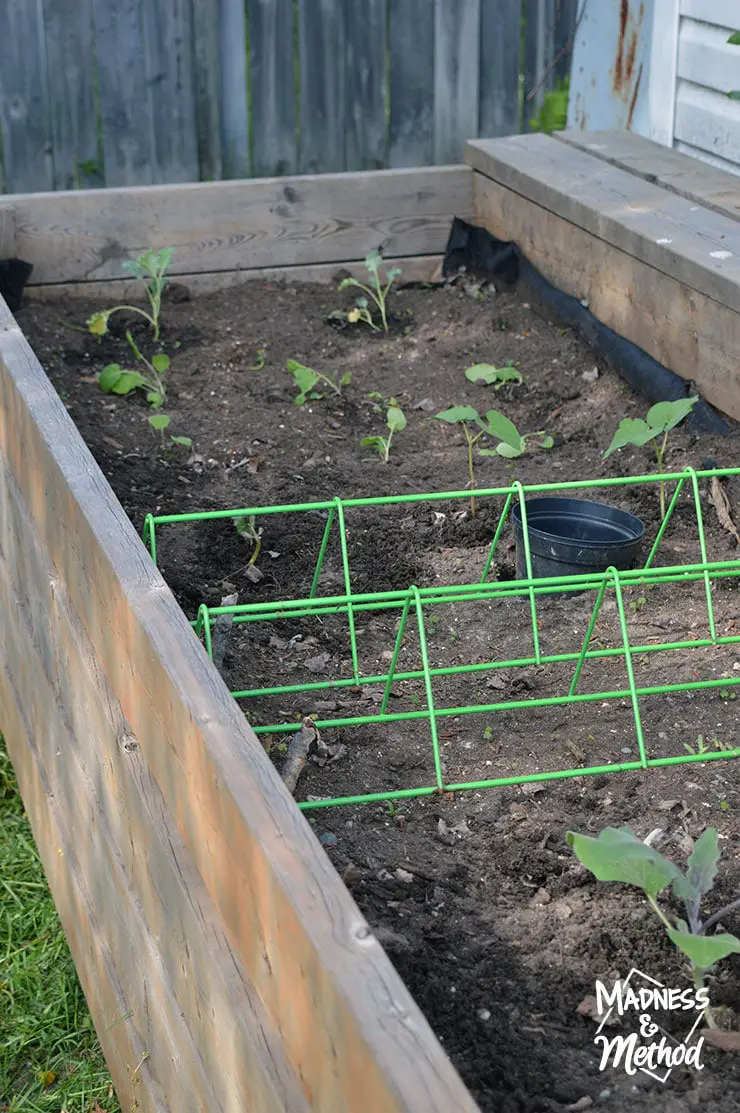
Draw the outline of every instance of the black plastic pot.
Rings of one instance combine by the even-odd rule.
[[[643,522],[630,513],[603,503],[580,499],[548,497],[526,500],[526,506],[530,552],[534,578],[541,578],[602,572],[611,566],[624,570],[634,567],[645,530]],[[512,510],[516,547],[517,579],[526,579],[527,575],[520,507],[517,503]]]

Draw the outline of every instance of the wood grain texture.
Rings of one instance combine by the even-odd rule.
[[[157,184],[199,180],[199,172],[197,142],[191,0],[147,0],[142,9],[147,83],[152,134],[153,158],[152,178]]]
[[[350,263],[309,265],[297,267],[259,268],[252,270],[226,271],[186,275],[182,280],[194,294],[205,294],[226,289],[256,280],[284,283],[299,283],[338,284],[347,273],[364,281],[368,275],[362,259]],[[114,280],[100,282],[66,283],[59,285],[42,285],[26,287],[24,296],[30,299],[55,300],[63,294],[65,298],[72,297],[88,298],[92,296],[111,298],[117,301],[139,300],[141,296],[141,286],[130,280]],[[403,273],[399,281],[402,286],[404,282],[434,283],[440,281],[443,258],[443,254],[433,255],[386,258],[387,267],[400,267]]]
[[[479,74],[479,112],[478,135],[485,137],[498,137],[517,133],[519,129],[519,53],[512,46],[520,34],[522,0],[481,0],[480,17]]]
[[[740,101],[732,99],[726,95],[680,80],[677,88],[674,134],[677,139],[711,155],[716,155],[740,168]],[[740,63],[737,70],[740,76]]]
[[[633,133],[610,131],[583,132],[571,130],[555,134],[554,138],[569,144],[692,201],[733,219],[740,220],[740,180],[737,176],[704,164],[674,149],[658,144]]]
[[[192,10],[194,81],[197,142],[200,179],[206,181],[219,180],[222,176],[220,88],[221,84],[220,39],[219,21],[215,17],[213,0],[191,0]]]
[[[442,0],[437,0],[435,8],[434,111],[434,151],[436,164],[458,162],[463,156],[464,137],[478,136],[479,67],[480,63],[480,0],[458,0],[454,5]]]
[[[726,94],[737,87],[740,74],[740,63],[738,59],[738,46],[728,43],[728,29],[713,26],[690,19],[684,19],[681,23],[678,44],[677,75],[680,79]],[[740,7],[735,20],[740,24]]]
[[[736,221],[694,204],[682,197],[547,136],[538,134],[491,140],[480,140],[467,144],[466,160],[478,171],[642,261],[735,310],[740,312],[740,226]]]
[[[15,259],[17,255],[15,210],[12,205],[0,203],[0,260]]]
[[[154,159],[141,7],[139,0],[121,0],[115,5],[106,0],[93,0],[94,27],[96,46],[101,120],[100,120],[106,184],[113,187],[150,184],[154,179],[153,173]]]
[[[298,0],[299,24],[300,114],[300,147],[299,166],[304,175],[340,171],[345,170],[345,117],[346,107],[345,7],[332,0]]]
[[[221,87],[220,91],[221,117],[222,172],[224,177],[234,179],[248,177],[251,173],[247,79],[246,23],[244,0],[221,0],[218,8],[220,19],[220,69]]]
[[[297,173],[296,104],[294,74],[294,0],[253,0],[249,7],[251,67],[251,100],[254,129],[253,141],[254,173],[259,176],[278,176]]]
[[[740,368],[736,359],[740,339],[740,314],[693,290],[678,279],[657,270],[575,224],[481,174],[475,174],[476,221],[501,239],[514,239],[532,264],[554,285],[566,293],[587,301],[597,319],[638,346],[675,373],[696,383],[703,397],[725,413],[740,420]]]
[[[95,58],[94,54],[92,0],[44,0],[43,7],[52,138],[55,189],[84,188],[102,183],[102,168],[98,164],[97,116],[94,93]]]
[[[177,862],[185,850],[231,949],[279,1039],[281,1052],[309,1110],[319,1113],[474,1113],[473,1103],[292,800],[155,568],[9,313],[0,314],[0,454],[5,473],[15,483],[14,505],[25,506],[46,565],[26,561],[19,541],[5,530],[7,573],[0,569],[0,580],[29,604],[18,608],[18,633],[26,629],[28,653],[7,653],[2,673],[17,713],[2,707],[3,724],[65,923],[69,923],[76,955],[83,965],[89,950],[120,947],[127,978],[115,1000],[122,1003],[153,974],[146,1015],[137,1021],[162,1029],[163,1049],[143,1046],[166,1083],[158,1110],[195,1108],[183,1091],[204,1086],[196,1059],[179,1050],[181,1030],[165,1031],[175,974],[156,972],[175,940],[151,933],[151,949],[141,958],[134,954],[148,916],[156,923],[157,905],[143,873],[108,872],[96,858],[74,855],[80,805],[69,805],[81,740],[68,741],[74,751],[64,785],[50,800],[46,767],[62,734],[35,751],[29,740],[54,721],[61,731],[69,706],[50,717],[43,680],[66,666],[67,656],[55,657],[54,631],[64,630],[39,582],[45,574],[92,657],[97,685],[108,684],[129,732],[148,774],[161,794],[163,821],[175,825],[181,843],[163,852]],[[136,856],[137,848],[119,847],[114,824],[123,821],[124,788],[118,785],[104,718],[95,794],[106,799],[105,826],[93,827],[102,850]],[[100,899],[120,877],[124,903],[127,885],[143,895],[131,945],[116,934],[131,920],[124,907]],[[92,754],[96,730],[86,724],[82,708],[77,729],[90,733],[83,752]],[[88,921],[83,900],[68,891],[74,884],[96,913]],[[163,879],[158,898],[167,903],[173,891]],[[116,1075],[125,1078],[126,1064],[115,1060]],[[42,634],[47,613],[54,617],[47,635]],[[186,967],[196,959],[180,948]],[[102,966],[93,952],[87,967]]]
[[[345,13],[345,169],[350,170],[373,170],[388,167],[388,131],[386,111],[386,50],[388,29],[386,0],[346,0]]]
[[[466,166],[411,171],[399,170],[238,182],[205,183],[133,190],[105,190],[15,197],[18,255],[34,264],[34,284],[121,278],[121,262],[149,247],[174,247],[173,275],[362,260],[372,248],[382,248],[387,256],[443,253],[453,215],[472,216],[472,174]]]
[[[52,141],[45,40],[41,4],[28,0],[3,0],[0,4],[0,136],[3,155],[5,187],[10,193],[34,190],[49,190],[54,188]]]
[[[428,166],[434,162],[434,65],[435,43],[435,0],[405,0],[402,4],[392,3],[389,10],[390,120],[389,158],[391,167],[405,167]],[[407,49],[407,43],[415,44],[412,52]]]

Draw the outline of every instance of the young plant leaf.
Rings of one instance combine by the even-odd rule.
[[[138,388],[146,385],[146,381],[142,375],[137,372],[131,371],[122,371],[114,384],[109,391],[118,395],[126,395]]]
[[[515,450],[517,455],[521,455],[523,439],[514,424],[499,411],[489,410],[486,414],[486,422],[479,422],[487,432]]]
[[[509,381],[520,385],[523,381],[523,377],[517,369],[509,366],[500,368],[490,364],[480,363],[466,369],[465,374],[466,379],[473,383],[481,382],[487,385],[494,385],[496,389]]]
[[[732,45],[740,45],[740,31],[734,31],[727,40],[727,44]]]
[[[108,330],[108,324],[109,312],[105,311],[93,313],[87,321],[88,330],[94,335],[101,336],[106,334]]]
[[[186,447],[192,447],[193,442],[191,438],[186,436],[176,436],[172,435],[170,439],[174,444]]]
[[[698,935],[690,932],[674,929],[668,929],[667,933],[673,942],[689,959],[694,966],[700,970],[707,970],[732,953],[740,953],[740,940],[728,933],[721,933],[710,936]]]
[[[98,379],[98,383],[102,391],[106,393],[111,392],[123,373],[119,364],[114,363],[106,366],[100,373]]]
[[[467,406],[453,406],[447,410],[436,414],[435,418],[451,424],[460,423],[471,421],[480,421],[479,413],[473,407]]]
[[[696,900],[712,889],[717,872],[720,855],[717,830],[709,827],[697,841],[688,860],[686,875],[679,876],[673,883],[674,894],[679,898],[691,901]]]
[[[524,453],[523,440],[519,448],[516,447],[505,442],[502,442],[497,445],[495,450],[495,454],[505,458],[512,459],[520,457]]]
[[[372,250],[365,258],[364,263],[366,268],[371,275],[375,275],[377,274],[382,263],[382,258],[377,250]]]
[[[652,428],[644,419],[623,418],[620,423],[609,446],[605,452],[603,458],[607,458],[615,451],[629,445],[642,446],[658,434],[660,430]]]
[[[540,442],[540,447],[543,449],[548,450],[554,447],[554,438],[550,435],[545,435]]]
[[[169,425],[171,420],[170,416],[162,414],[150,415],[148,418],[149,423],[155,430],[162,431]]]
[[[146,399],[155,409],[161,407],[164,401],[164,396],[157,390],[147,392]]]
[[[406,428],[407,422],[406,418],[402,410],[398,407],[390,406],[387,411],[386,418],[387,426],[391,432],[399,432]]]
[[[163,374],[168,371],[170,364],[170,358],[164,353],[157,353],[152,358],[151,363],[155,370],[159,374]]]
[[[697,396],[682,398],[669,402],[661,402],[656,404],[649,409],[646,418],[647,424],[659,433],[666,432],[673,428],[686,418],[698,400]]]
[[[352,378],[352,372],[348,371],[343,373],[339,381],[340,387],[344,387],[350,383]]]
[[[579,859],[594,875],[598,880],[621,882],[637,886],[653,898],[681,875],[677,866],[658,852],[640,841],[629,828],[609,828],[602,830],[596,839],[569,831],[566,839]]]

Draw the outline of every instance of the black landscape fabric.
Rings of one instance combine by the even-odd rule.
[[[15,259],[0,260],[0,295],[6,302],[10,311],[14,314],[20,310],[24,288],[33,270],[33,266],[21,260]]]
[[[570,328],[636,391],[652,402],[671,401],[698,392],[696,387],[662,365],[641,349],[601,323],[578,299],[557,289],[534,268],[514,242],[499,240],[485,229],[471,225],[456,217],[450,231],[443,263],[443,274],[450,277],[463,268],[475,277],[505,288],[524,287],[534,303],[564,327]],[[724,418],[701,398],[687,419],[687,425],[694,431],[724,436],[730,433],[729,420]]]

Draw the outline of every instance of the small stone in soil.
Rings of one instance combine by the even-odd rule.
[[[320,843],[328,850],[336,847],[338,843],[337,836],[329,832],[325,832],[320,835]]]

